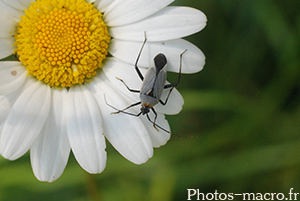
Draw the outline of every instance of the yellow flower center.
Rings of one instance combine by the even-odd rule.
[[[20,61],[27,67],[28,73],[43,81],[51,86],[58,87],[69,87],[75,84],[82,84],[96,75],[96,70],[102,66],[102,61],[106,58],[108,45],[110,38],[106,25],[102,19],[102,15],[93,5],[82,0],[38,0],[31,4],[28,10],[25,10],[25,16],[20,20],[17,33],[15,36],[16,42],[16,48],[15,52],[19,57]]]

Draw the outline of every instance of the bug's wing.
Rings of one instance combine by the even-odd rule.
[[[155,69],[152,67],[151,69],[150,67],[146,74],[144,78],[140,92],[142,94],[146,94],[150,93],[153,88],[155,80],[156,74]]]
[[[163,91],[166,80],[167,74],[165,70],[161,70],[158,74],[155,82],[154,85],[153,90],[154,88],[155,95],[158,100],[161,98],[162,91]]]

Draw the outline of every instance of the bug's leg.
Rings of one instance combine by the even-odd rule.
[[[165,89],[169,88],[173,88],[177,86],[179,84],[181,76],[182,62],[182,58],[183,54],[188,50],[186,49],[185,51],[180,54],[180,65],[178,78],[177,82],[165,85],[164,88]]]
[[[140,116],[141,112],[137,114],[129,113],[130,112],[125,112],[125,110],[126,110],[137,105],[141,104],[141,102],[139,102],[132,104],[125,108],[121,110],[120,110],[113,106],[108,103],[106,99],[106,97],[104,94],[104,99],[106,104],[110,107],[118,111],[114,112],[111,113],[113,114],[124,113],[129,115],[136,116]]]
[[[119,80],[126,86],[126,88],[131,92],[136,93],[140,93],[140,90],[138,90],[130,89],[125,82],[121,79],[117,77],[115,78]]]
[[[168,100],[171,93],[174,88],[175,87],[179,84],[181,76],[182,62],[182,58],[183,54],[188,50],[186,50],[180,54],[180,65],[178,78],[177,82],[165,85],[164,88],[164,89],[171,88],[169,91],[169,92],[165,101],[164,103],[162,100],[159,100],[159,101],[162,105],[166,105]]]
[[[141,102],[137,102],[137,103],[132,104],[125,108],[121,110],[117,110],[117,111],[112,113],[112,114],[125,113],[124,111],[130,108],[141,104]]]
[[[126,112],[122,111],[122,113],[133,116],[138,117],[143,113],[141,112],[140,112],[137,114]]]
[[[154,128],[158,131],[159,131],[157,128],[157,127],[167,133],[172,134],[171,132],[167,130],[160,126],[150,119],[149,115],[148,114],[146,115],[148,120],[152,123]]]
[[[146,33],[147,32],[144,32],[145,38],[145,39],[139,53],[135,63],[135,69],[138,75],[143,82],[144,78],[142,74],[139,69],[138,64],[138,62],[140,58],[142,51],[145,45],[147,40]]]
[[[152,121],[151,121],[153,124],[153,127],[158,131],[159,131],[156,127],[157,123],[156,125],[157,114],[154,108],[152,106],[151,109],[153,111],[154,115],[155,115],[153,123]],[[148,117],[148,113],[147,116],[149,120],[150,118]]]
[[[160,98],[159,102],[163,105],[166,105],[168,100],[171,93],[174,88],[173,86],[169,91],[169,92],[165,101],[164,103]]]

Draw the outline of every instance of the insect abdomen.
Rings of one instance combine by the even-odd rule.
[[[156,105],[159,101],[159,99],[149,96],[145,94],[140,94],[140,96],[141,104],[144,105],[144,104],[150,107],[150,106],[152,107]]]

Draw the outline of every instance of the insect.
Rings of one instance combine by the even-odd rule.
[[[178,78],[177,82],[169,84],[165,84],[166,80],[167,73],[166,68],[167,64],[167,60],[166,56],[162,53],[157,54],[154,58],[154,62],[155,66],[149,68],[145,76],[144,77],[139,69],[138,64],[143,49],[147,41],[146,32],[145,35],[145,39],[143,43],[135,63],[135,69],[139,77],[143,82],[140,90],[136,90],[129,88],[125,82],[121,78],[116,78],[123,83],[130,92],[136,93],[140,93],[140,101],[136,102],[121,110],[119,110],[106,102],[106,104],[116,110],[113,114],[123,113],[137,117],[141,115],[146,115],[148,120],[152,123],[154,128],[158,131],[157,127],[166,132],[169,133],[171,132],[156,124],[157,113],[153,107],[159,103],[163,105],[167,104],[169,97],[173,89],[179,84],[181,76],[182,58],[183,54],[188,50],[184,50],[180,55],[180,65]],[[140,113],[136,114],[126,112],[126,110],[137,105],[141,105]],[[170,89],[167,96],[165,101],[161,100],[161,96],[164,89]],[[155,115],[154,120],[151,120],[148,114],[151,110]]]

